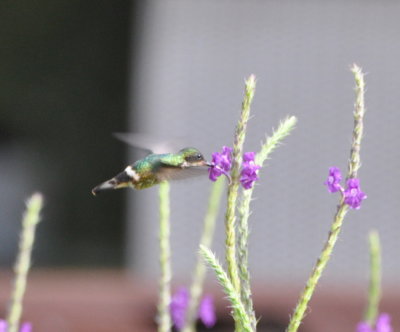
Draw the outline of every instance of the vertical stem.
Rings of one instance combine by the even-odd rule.
[[[325,244],[323,249],[301,295],[290,321],[286,332],[296,332],[303,318],[309,302],[314,292],[319,279],[329,260],[342,227],[343,220],[348,210],[348,206],[344,204],[344,197],[342,196],[328,236],[328,240]],[[347,179],[357,177],[357,172],[361,165],[360,158],[360,147],[363,131],[363,118],[365,113],[364,100],[364,83],[363,74],[360,68],[354,64],[351,69],[355,79],[356,87],[356,100],[354,110],[354,125],[350,158],[348,164],[348,170]]]
[[[169,332],[171,328],[171,320],[169,308],[171,297],[170,283],[171,281],[171,267],[170,258],[171,254],[170,247],[170,227],[169,218],[170,214],[169,199],[169,182],[161,182],[159,188],[160,210],[160,227],[159,231],[160,255],[160,263],[161,275],[159,285],[160,289],[158,311],[159,320],[158,332]]]
[[[256,332],[252,329],[250,319],[247,314],[243,304],[240,298],[239,292],[234,288],[232,283],[213,253],[207,248],[201,245],[200,246],[200,252],[203,257],[207,263],[215,272],[218,280],[222,286],[231,304],[233,311],[233,315],[236,325],[240,327],[241,331],[246,332]]]
[[[242,154],[247,124],[249,118],[251,102],[254,96],[256,83],[254,75],[251,75],[247,80],[245,84],[245,93],[242,105],[242,110],[240,118],[236,128],[233,151],[233,156],[231,176],[232,180],[228,188],[228,197],[227,208],[225,218],[226,246],[226,259],[228,272],[228,276],[232,283],[236,291],[240,291],[240,283],[236,258],[236,219],[235,212],[239,186],[239,171],[242,160]]]
[[[347,179],[353,178],[357,178],[357,172],[361,165],[360,154],[361,140],[363,136],[363,120],[365,112],[365,105],[364,98],[365,88],[364,75],[361,68],[354,63],[351,69],[354,76],[356,85],[355,89],[356,97],[354,108],[354,125],[351,150],[350,157],[348,165],[348,172]]]
[[[41,194],[35,192],[26,203],[27,207],[23,218],[21,234],[19,245],[19,250],[14,268],[15,276],[14,283],[11,296],[11,300],[7,316],[8,332],[17,332],[19,327],[20,320],[22,312],[22,304],[27,282],[27,277],[30,266],[32,252],[35,236],[35,230],[40,218],[40,213],[43,203],[43,198]]]
[[[379,235],[377,231],[371,231],[369,234],[370,258],[370,277],[368,297],[368,304],[367,309],[365,315],[365,320],[371,327],[375,326],[376,321],[379,311],[379,304],[381,296],[381,251]]]
[[[240,290],[241,298],[247,313],[251,320],[252,327],[255,331],[257,322],[253,306],[250,279],[250,275],[248,267],[248,242],[249,232],[248,219],[250,215],[250,204],[254,187],[247,190],[243,191],[240,204],[238,209],[239,215],[238,240],[238,263],[241,288]],[[297,120],[294,116],[287,118],[281,123],[276,131],[274,131],[272,136],[267,138],[261,149],[256,156],[256,164],[262,166],[266,159],[268,159],[269,155],[278,145],[284,138],[290,134],[291,130],[293,130]]]
[[[186,316],[185,326],[182,332],[195,332],[195,324],[197,317],[198,307],[206,272],[206,266],[199,252],[190,290],[190,300]],[[213,184],[211,193],[209,198],[208,207],[204,221],[203,233],[200,240],[200,244],[207,248],[210,247],[214,236],[215,224],[219,209],[222,194],[225,182],[223,178],[219,178],[216,183]]]
[[[250,213],[250,204],[253,188],[243,191],[242,197],[242,201],[238,209],[239,214],[238,241],[238,262],[240,282],[240,295],[247,314],[250,318],[252,327],[255,332],[257,322],[253,306],[252,295],[250,281],[250,274],[248,266],[248,241],[249,233],[248,220]]]
[[[303,318],[309,302],[314,292],[316,286],[329,260],[341,229],[344,218],[348,210],[348,206],[343,203],[343,198],[340,203],[329,233],[328,239],[326,242],[322,251],[301,295],[298,303],[291,318],[287,331],[288,332],[296,332]]]

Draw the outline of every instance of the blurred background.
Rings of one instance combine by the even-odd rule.
[[[4,313],[9,285],[9,270],[14,261],[24,201],[35,189],[44,192],[46,202],[34,252],[34,270],[27,298],[26,317],[41,331],[139,331],[139,320],[143,331],[153,330],[158,276],[157,209],[157,187],[138,192],[121,190],[94,197],[89,193],[94,186],[119,172],[138,157],[138,153],[112,137],[113,132],[141,132],[163,139],[183,137],[187,146],[195,146],[208,157],[224,145],[232,145],[234,127],[239,116],[245,78],[254,73],[257,77],[257,89],[245,147],[246,151],[257,151],[263,138],[288,114],[298,117],[298,127],[266,164],[254,194],[251,221],[250,261],[258,313],[263,317],[260,331],[283,331],[298,295],[325,241],[338,197],[328,194],[323,185],[330,165],[346,169],[351,137],[354,81],[349,69],[354,61],[367,72],[366,117],[360,175],[363,190],[368,196],[360,211],[350,211],[333,257],[323,277],[310,312],[303,326],[303,331],[352,331],[362,315],[368,278],[367,232],[373,227],[380,232],[383,245],[384,297],[381,309],[392,314],[395,327],[400,324],[399,299],[400,264],[396,254],[400,249],[398,190],[400,101],[398,97],[400,82],[399,3],[395,1],[339,1],[333,2],[172,0],[135,2],[122,0],[96,2],[39,0],[35,1],[1,1],[0,6],[0,232],[1,296],[0,313]],[[174,285],[188,284],[193,269],[204,212],[211,183],[201,178],[171,184]],[[215,331],[231,330],[223,298],[211,272],[207,290],[216,294],[222,321]],[[221,210],[213,251],[223,258],[223,214]],[[50,302],[54,312],[51,319],[47,315]],[[80,310],[84,303],[93,309],[89,312]]]

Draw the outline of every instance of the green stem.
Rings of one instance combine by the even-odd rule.
[[[351,69],[354,76],[356,85],[355,90],[356,95],[356,99],[354,107],[354,125],[350,158],[348,165],[348,172],[347,179],[356,178],[358,169],[361,167],[360,154],[361,140],[363,136],[363,120],[365,113],[365,105],[364,98],[365,88],[364,75],[361,68],[354,64]]]
[[[243,304],[241,301],[239,292],[235,289],[233,284],[225,272],[213,253],[207,248],[201,245],[200,246],[200,252],[207,264],[213,269],[216,274],[218,280],[222,286],[225,292],[229,299],[233,309],[233,317],[237,326],[240,326],[244,332],[254,332],[254,331],[251,325],[250,319],[247,314]]]
[[[381,251],[380,244],[379,235],[377,231],[371,231],[369,234],[370,260],[370,277],[368,297],[368,304],[367,309],[365,315],[365,320],[371,327],[375,326],[376,321],[379,311],[379,304],[381,296]]]
[[[341,229],[344,218],[348,210],[348,206],[344,204],[343,199],[339,205],[326,243],[311,274],[301,295],[298,303],[291,318],[287,331],[288,332],[296,332],[303,318],[309,302],[314,292],[316,286],[329,260]]]
[[[238,263],[240,282],[241,287],[240,288],[241,301],[243,302],[247,315],[250,317],[252,327],[255,331],[257,322],[255,314],[253,307],[252,295],[250,281],[250,274],[248,266],[248,241],[249,233],[248,220],[250,213],[249,207],[251,199],[252,189],[244,191],[243,196],[242,203],[239,207],[238,212],[239,212],[238,243]]]
[[[170,288],[171,278],[171,265],[170,258],[171,254],[170,247],[170,228],[169,217],[170,213],[169,200],[169,182],[161,182],[159,188],[160,210],[160,227],[159,231],[160,251],[160,261],[161,275],[159,284],[160,290],[158,310],[159,321],[158,332],[169,332],[171,329],[171,321],[169,307],[171,299],[171,292]]]
[[[336,242],[342,226],[343,220],[349,208],[344,202],[344,197],[342,196],[339,203],[336,214],[333,221],[328,238],[313,270],[300,297],[299,301],[290,320],[287,332],[296,332],[303,318],[309,302],[314,292],[321,275],[327,264],[333,251]],[[351,70],[354,76],[356,84],[356,100],[354,110],[354,125],[350,158],[348,164],[348,170],[347,179],[357,177],[357,172],[361,165],[360,158],[360,147],[363,131],[363,118],[365,113],[364,98],[364,89],[365,85],[361,68],[354,64]]]
[[[253,307],[250,279],[250,275],[248,265],[248,242],[249,232],[248,219],[250,215],[250,204],[254,187],[243,191],[242,198],[238,209],[239,215],[238,240],[238,264],[241,288],[240,286],[241,299],[250,318],[254,330],[257,322]],[[268,158],[270,154],[286,136],[293,130],[297,120],[294,116],[287,118],[281,123],[276,131],[274,131],[272,136],[267,138],[261,149],[257,154],[255,159],[255,163],[261,166]]]
[[[206,267],[200,254],[199,253],[190,290],[190,300],[186,316],[186,321],[185,326],[182,331],[185,332],[194,332],[200,298],[206,273]],[[200,245],[207,247],[210,247],[214,236],[215,225],[220,205],[221,198],[225,184],[225,180],[221,177],[213,185],[208,204],[208,209],[205,216],[203,230],[200,241]]]
[[[23,218],[21,235],[19,245],[19,250],[14,268],[15,278],[11,296],[11,300],[7,316],[8,332],[17,332],[18,330],[23,307],[22,304],[23,298],[26,288],[28,274],[31,262],[31,257],[35,236],[36,227],[40,219],[40,213],[43,203],[43,196],[39,193],[34,193],[27,202],[27,207]]]
[[[242,105],[242,110],[240,118],[236,128],[233,152],[232,169],[231,174],[232,180],[228,188],[228,197],[227,208],[225,217],[226,247],[226,259],[228,271],[228,275],[236,291],[240,291],[240,283],[237,266],[236,255],[236,219],[235,212],[239,186],[239,171],[242,161],[242,154],[247,124],[250,112],[250,106],[254,96],[256,83],[254,74],[252,75],[246,80],[245,87],[245,93]]]

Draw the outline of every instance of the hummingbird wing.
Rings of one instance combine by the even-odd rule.
[[[190,178],[203,176],[206,177],[207,175],[207,167],[203,166],[194,166],[192,167],[185,168],[175,167],[162,167],[158,173],[158,178],[163,181],[171,181],[182,180]]]
[[[178,151],[182,145],[179,145],[179,140],[169,140],[167,141],[158,139],[145,134],[139,133],[113,133],[114,137],[131,146],[144,150],[150,154],[154,153],[155,154],[160,154]]]
[[[167,160],[160,161],[160,166],[157,172],[157,176],[161,181],[165,180],[168,181],[181,180],[193,177],[206,176],[208,167],[206,166],[190,166],[182,167],[172,163],[173,162],[169,163]]]

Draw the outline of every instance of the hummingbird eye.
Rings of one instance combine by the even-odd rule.
[[[200,161],[204,159],[203,155],[200,153],[196,153],[198,154],[193,154],[185,158],[187,162],[193,162]]]

